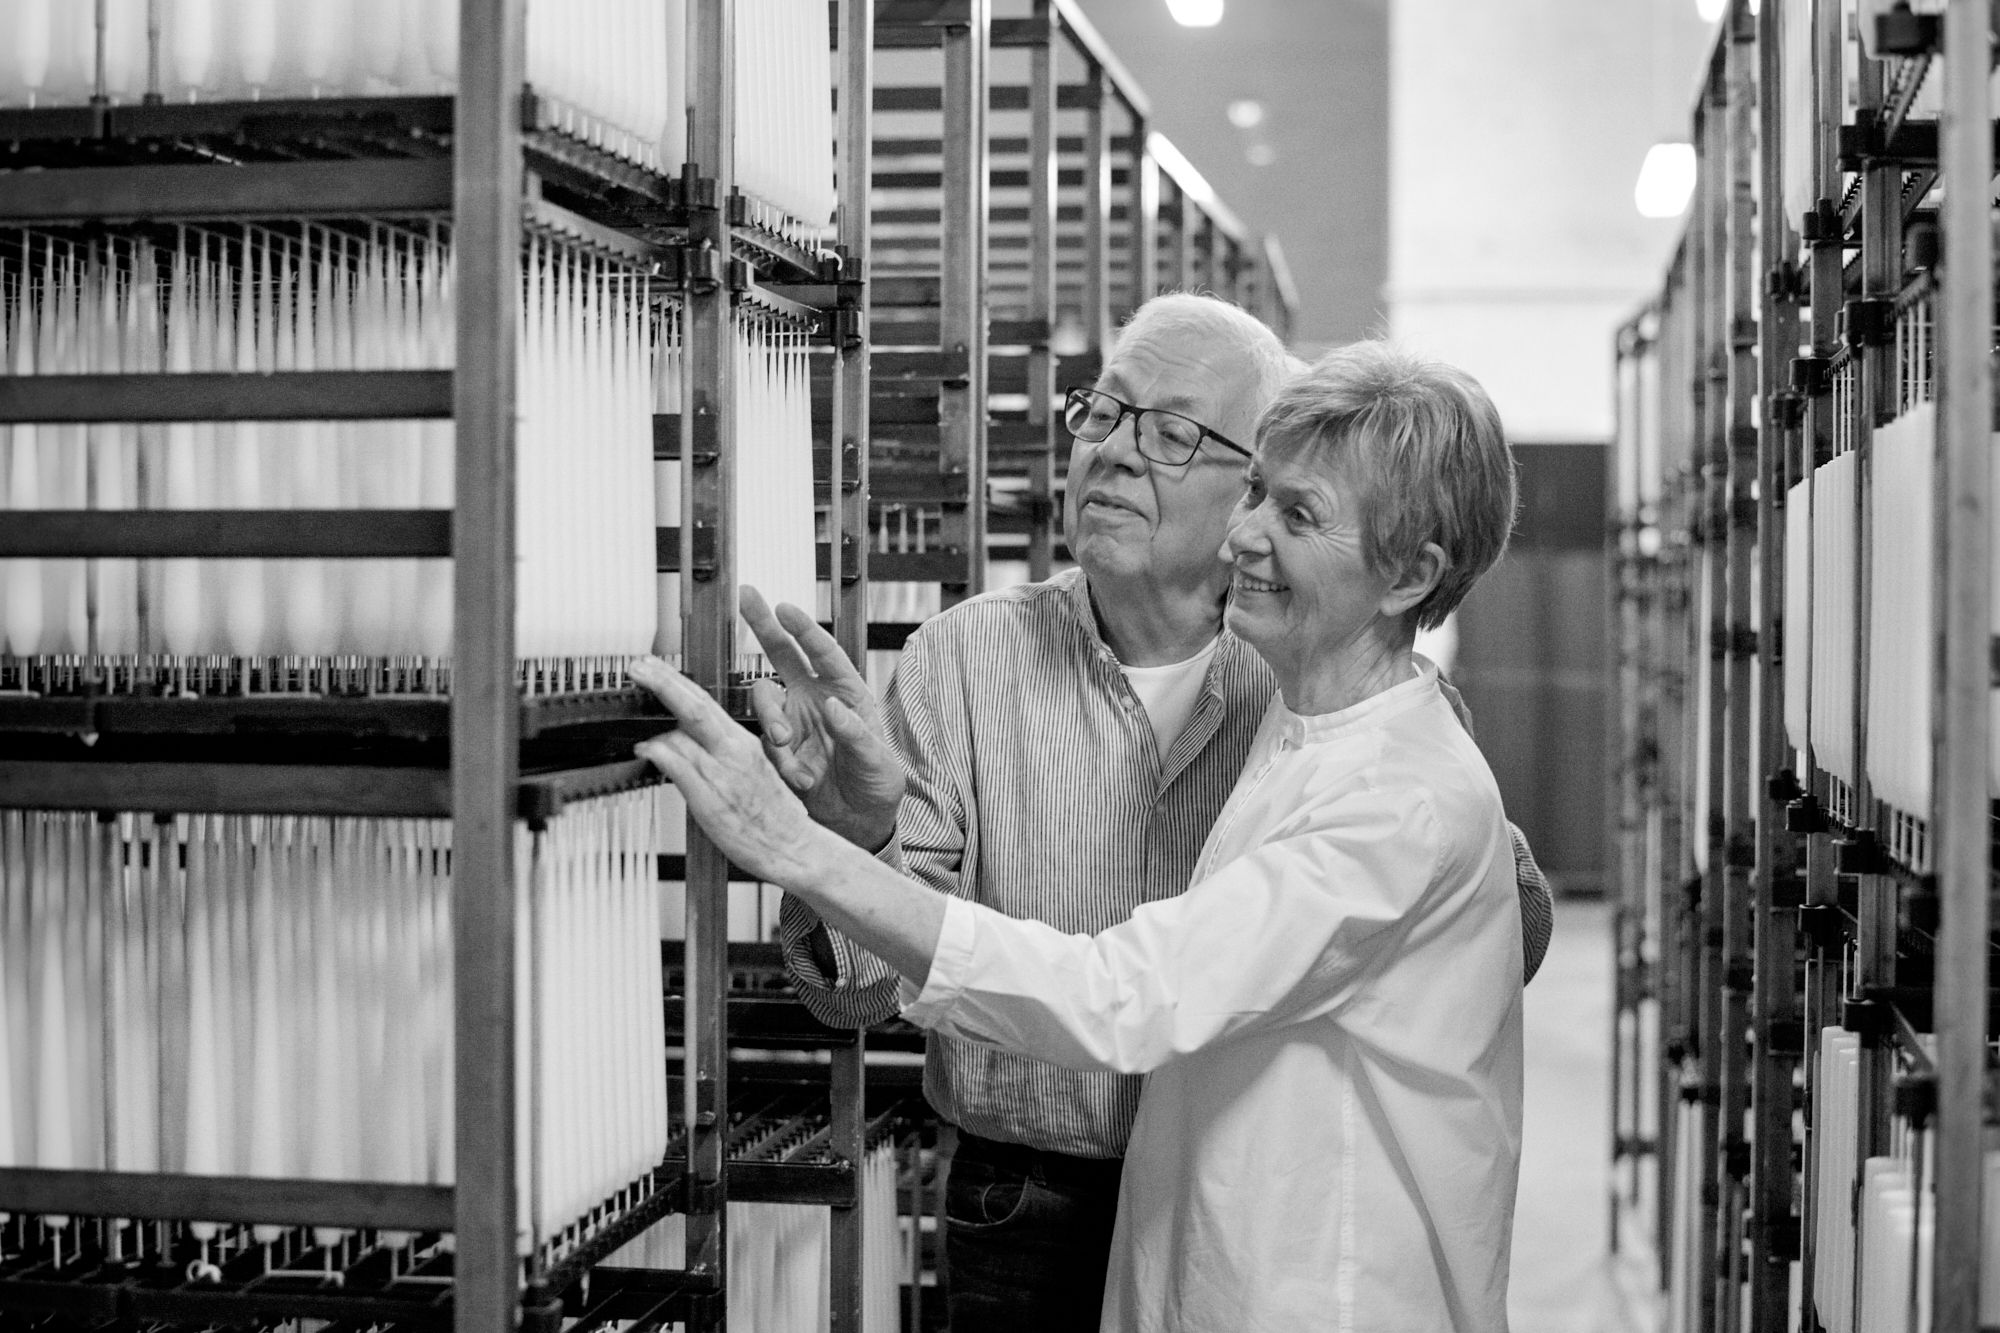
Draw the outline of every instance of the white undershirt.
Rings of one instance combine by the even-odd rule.
[[[1178,737],[1201,697],[1208,667],[1219,642],[1219,638],[1213,639],[1197,654],[1181,662],[1160,666],[1143,667],[1120,664],[1126,679],[1146,710],[1163,756]]]

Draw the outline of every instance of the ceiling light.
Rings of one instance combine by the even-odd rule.
[[[1729,0],[1695,0],[1697,11],[1704,22],[1712,23],[1720,19],[1728,5]]]
[[[1213,27],[1223,18],[1224,0],[1166,0],[1168,9],[1176,22],[1185,27]]]
[[[1684,212],[1695,187],[1697,174],[1696,157],[1692,145],[1684,142],[1659,142],[1649,149],[1634,189],[1634,202],[1641,216],[1652,218],[1675,218]]]
[[[1252,99],[1239,99],[1229,103],[1225,112],[1231,124],[1240,129],[1248,130],[1262,124],[1265,119],[1265,109],[1262,103]]]

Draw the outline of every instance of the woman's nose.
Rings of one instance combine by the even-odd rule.
[[[1232,562],[1239,555],[1255,555],[1267,553],[1271,547],[1261,519],[1265,506],[1259,506],[1253,509],[1241,509],[1231,518],[1220,554],[1223,560]]]

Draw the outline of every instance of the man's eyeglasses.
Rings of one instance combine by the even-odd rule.
[[[1074,437],[1087,443],[1101,443],[1113,433],[1128,415],[1134,419],[1138,452],[1149,461],[1166,466],[1185,466],[1196,456],[1204,439],[1212,439],[1245,458],[1253,457],[1251,451],[1188,416],[1162,409],[1137,407],[1095,389],[1073,388],[1067,392],[1065,402],[1065,426]]]

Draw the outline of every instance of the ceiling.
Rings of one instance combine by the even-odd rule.
[[[1174,142],[1248,226],[1279,238],[1293,270],[1301,304],[1295,342],[1305,352],[1380,330],[1383,322],[1382,292],[1387,276],[1389,0],[1226,0],[1222,22],[1207,29],[1181,28],[1169,15],[1164,0],[1081,0],[1081,6],[1150,98],[1155,128]],[[1265,119],[1252,130],[1232,125],[1227,109],[1239,99],[1261,103]],[[1251,151],[1263,144],[1267,164],[1253,163]]]

